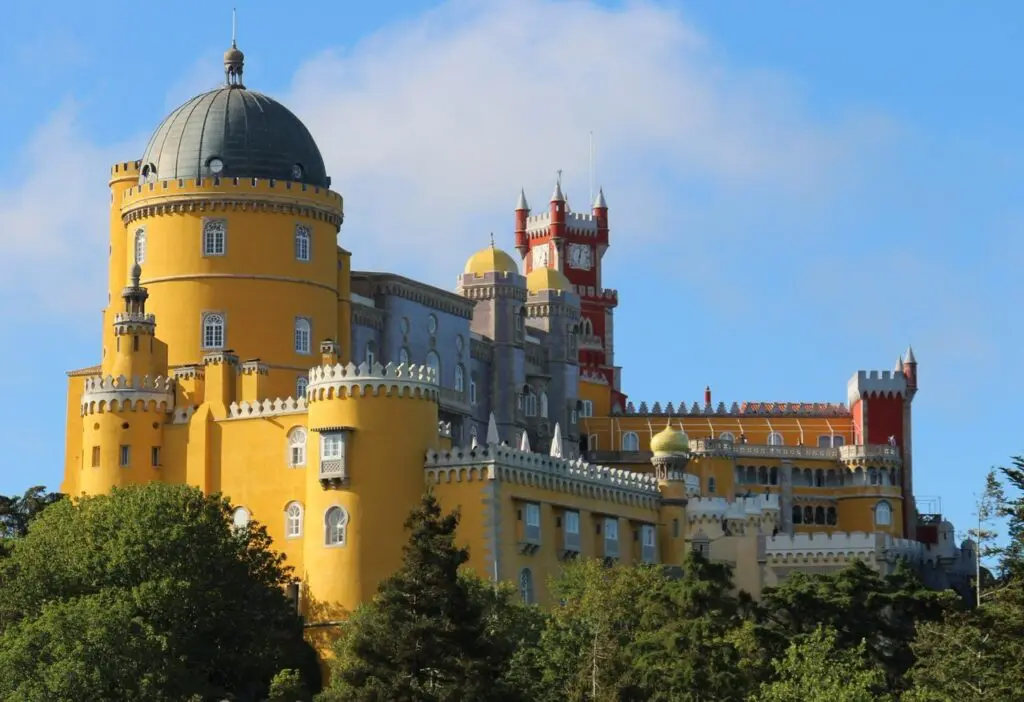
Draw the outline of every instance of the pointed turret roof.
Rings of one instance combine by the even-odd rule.
[[[522,433],[521,438],[520,445],[519,449],[524,452],[531,452],[531,449],[529,441],[528,432],[524,430]]]
[[[894,367],[894,372],[903,372],[903,361],[902,357],[898,357],[897,362]]]
[[[607,205],[603,191],[601,187],[593,205],[593,208],[598,209],[600,208],[607,209]]]
[[[906,363],[911,364],[916,364],[917,362],[913,352],[912,346],[908,345],[908,348],[904,359]]]
[[[521,210],[526,211],[530,210],[527,200],[525,196],[525,190],[521,189],[518,199],[516,207],[516,212]]]
[[[489,445],[493,444],[497,445],[501,443],[496,423],[495,417],[493,412],[491,412],[489,418],[486,439],[486,443]]]
[[[562,435],[559,423],[556,422],[553,433],[549,455],[556,458],[563,458]]]
[[[565,197],[562,191],[561,187],[560,176],[556,181],[555,188],[551,198],[551,202],[565,202]]]

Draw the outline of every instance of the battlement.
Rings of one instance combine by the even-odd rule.
[[[312,368],[309,373],[308,397],[310,402],[329,400],[340,397],[340,391],[344,388],[349,396],[370,394],[429,398],[439,402],[438,384],[435,370],[428,365],[413,365],[389,363],[385,366],[378,363],[369,366],[365,361],[357,366],[352,363],[320,366]]]
[[[95,376],[86,378],[81,399],[81,414],[84,416],[89,414],[120,410],[173,412],[176,385],[174,379],[160,376],[153,378],[146,376],[129,379],[124,376]]]
[[[141,167],[141,161],[137,160],[136,161],[115,163],[111,167],[111,180],[127,177],[138,177]]]
[[[120,312],[115,314],[114,321],[115,324],[138,324],[155,325],[156,321],[155,315],[150,313],[136,313]]]
[[[599,231],[599,222],[593,214],[573,211],[565,211],[565,228],[568,233],[596,236]],[[544,235],[548,233],[551,222],[550,211],[534,215],[528,216],[526,220],[526,231],[529,236]]]
[[[877,533],[871,534],[861,531],[843,532],[839,531],[831,534],[820,532],[812,534],[781,534],[765,538],[765,555],[771,560],[781,561],[828,560],[842,561],[857,558],[867,561],[894,563],[901,560],[913,563],[936,563],[940,560],[952,560],[956,555],[955,545],[942,551],[936,547],[909,539],[897,539],[887,534]]]
[[[499,479],[559,491],[573,492],[582,488],[587,497],[623,502],[640,503],[653,508],[661,498],[658,481],[652,474],[635,472],[591,464],[581,459],[565,459],[496,444],[488,444],[470,448],[460,447],[447,451],[427,451],[424,467],[435,483],[459,482],[475,478],[490,480]]]
[[[598,289],[592,286],[581,286],[577,285],[575,288],[577,293],[580,297],[589,301],[596,301],[611,304],[617,306],[618,300],[618,291],[615,289]]]
[[[177,198],[184,195],[211,195],[265,199],[305,200],[333,210],[343,210],[343,199],[341,195],[327,188],[296,182],[254,178],[214,178],[199,179],[171,179],[135,185],[124,192],[122,203],[122,211],[142,203],[151,204],[162,197]]]
[[[693,521],[701,519],[726,520],[746,520],[753,517],[761,517],[768,513],[776,513],[780,510],[778,494],[764,494],[747,497],[739,497],[732,499],[724,497],[699,497],[688,500],[686,507],[687,518]]]
[[[301,397],[297,399],[290,397],[285,399],[277,398],[272,400],[268,399],[251,403],[244,401],[240,403],[234,402],[229,405],[227,420],[274,417],[278,416],[307,413],[307,400]]]
[[[838,403],[749,402],[740,403],[734,402],[727,408],[725,402],[720,402],[716,405],[693,402],[688,410],[685,401],[675,405],[670,401],[663,407],[659,401],[650,406],[644,401],[637,406],[632,402],[628,402],[624,414],[628,416],[708,416],[753,417],[758,416],[803,417],[851,417],[848,406]]]
[[[854,402],[866,397],[907,397],[907,377],[902,371],[858,371],[848,382],[848,404],[852,406]]]

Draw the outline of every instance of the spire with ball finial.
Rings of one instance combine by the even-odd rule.
[[[228,86],[232,87],[245,88],[242,79],[244,60],[244,53],[237,48],[237,18],[236,11],[233,7],[232,14],[232,36],[231,47],[224,55],[224,62],[226,82]]]

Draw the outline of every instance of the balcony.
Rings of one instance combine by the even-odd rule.
[[[897,464],[901,462],[901,456],[898,448],[890,445],[846,445],[838,448],[839,459],[845,462],[865,464]]]
[[[821,460],[837,460],[839,456],[838,448],[744,444],[726,440],[710,439],[690,440],[690,449],[693,454],[704,456],[723,456],[751,458],[798,459]]]
[[[348,484],[348,477],[344,458],[337,458],[335,459],[321,459],[319,469],[319,479],[323,488],[340,486]]]
[[[468,393],[464,391],[458,391],[454,389],[439,387],[440,409],[459,414],[467,415],[471,415],[471,409],[469,401]]]

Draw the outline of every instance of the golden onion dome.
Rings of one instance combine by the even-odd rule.
[[[511,255],[497,248],[493,244],[471,255],[464,268],[464,274],[481,275],[497,272],[504,273],[519,273],[519,266]]]
[[[652,437],[650,444],[651,451],[656,455],[677,454],[684,454],[689,453],[689,439],[685,432],[675,429],[671,425],[667,425],[662,431]]]
[[[544,267],[534,268],[527,276],[526,282],[527,289],[530,293],[534,293],[545,290],[552,290],[562,292],[573,292],[573,286],[563,273],[555,269]]]

